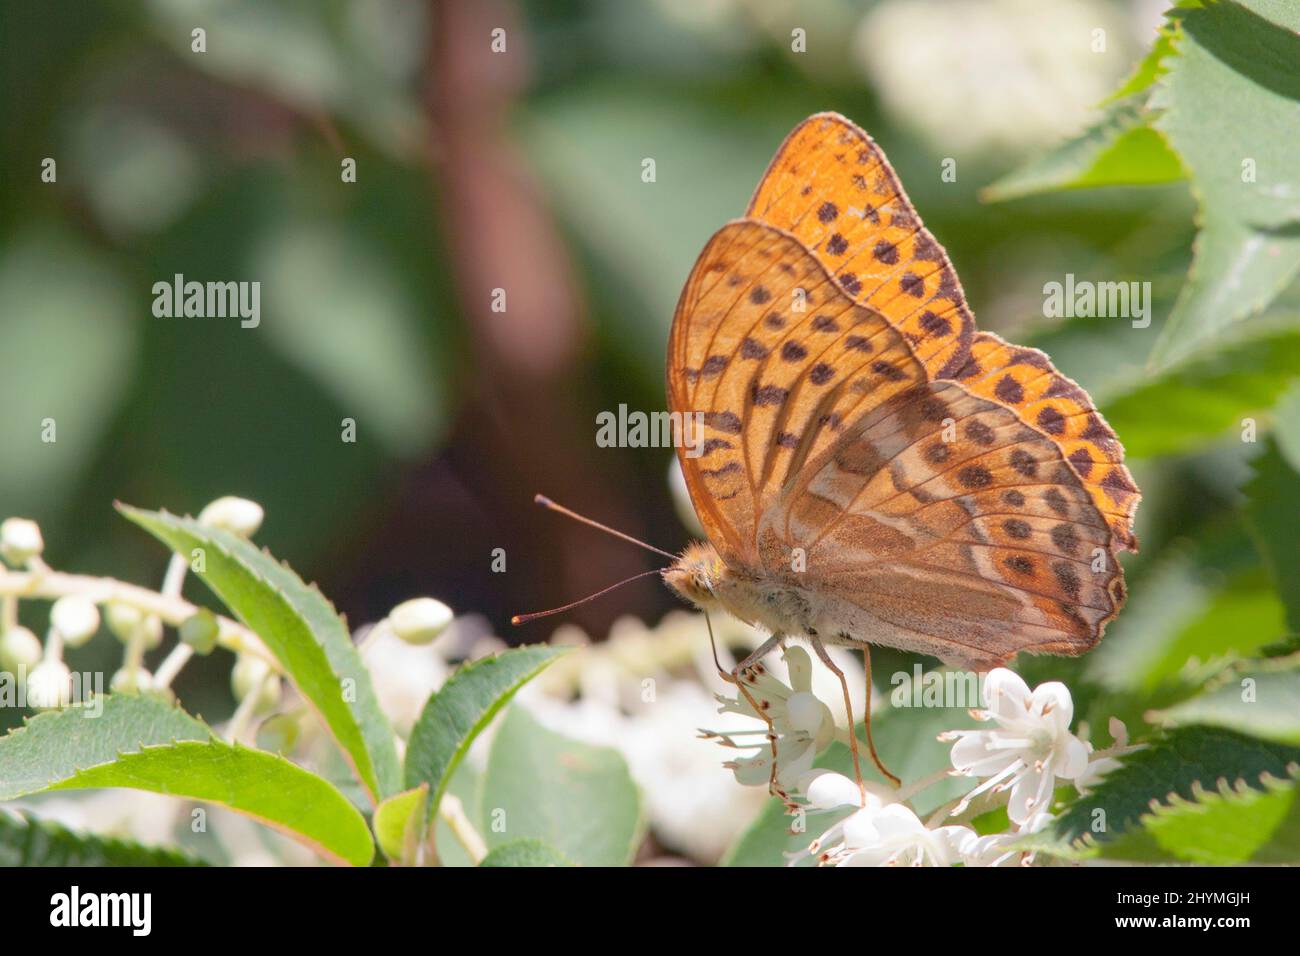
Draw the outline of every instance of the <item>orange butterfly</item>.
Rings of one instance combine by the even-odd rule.
[[[690,545],[662,575],[671,589],[703,610],[722,609],[772,635],[729,675],[745,691],[741,675],[789,637],[803,637],[837,674],[823,644],[868,648],[868,642],[936,656],[948,664],[985,671],[1022,652],[1079,655],[1094,646],[1126,597],[1116,551],[1138,549],[1131,525],[1140,494],[1122,461],[1123,448],[1084,390],[1055,370],[1047,356],[978,330],[943,247],[926,231],[882,152],[866,133],[838,114],[822,112],[804,121],[787,137],[754,194],[745,218],[728,223],[709,240],[684,287],[673,321],[666,364],[670,411],[704,414],[703,455],[677,450],[690,495],[709,541]]]

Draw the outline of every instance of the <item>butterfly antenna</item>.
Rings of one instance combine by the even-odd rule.
[[[548,610],[513,616],[510,621],[514,625],[519,625],[543,617],[563,612],[593,600],[627,583],[655,574],[661,574],[663,569],[652,569],[634,575],[578,600],[562,606]]]
[[[660,549],[620,531],[614,529],[577,513],[556,503],[543,495],[537,494],[534,499],[535,503],[551,510],[558,512],[578,521],[673,560],[678,559],[676,555]]]

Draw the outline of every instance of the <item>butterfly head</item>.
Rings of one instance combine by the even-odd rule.
[[[664,582],[683,599],[703,609],[717,604],[715,589],[725,572],[725,566],[712,544],[696,541],[688,546],[676,560],[663,573]]]

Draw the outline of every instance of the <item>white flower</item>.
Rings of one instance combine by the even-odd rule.
[[[418,719],[430,694],[441,687],[449,675],[451,668],[435,646],[408,643],[400,638],[394,629],[377,626],[364,641],[364,658],[379,696],[380,706],[400,736],[407,736]]]
[[[770,721],[776,737],[776,784],[783,790],[790,791],[795,783],[810,771],[818,754],[831,744],[835,736],[835,722],[829,708],[812,693],[812,665],[808,653],[800,647],[790,646],[783,653],[789,671],[791,687],[776,679],[759,661],[741,677],[758,707],[757,711],[744,694],[739,692],[735,698],[719,697],[720,713],[735,713]],[[773,749],[768,738],[760,744],[737,744],[733,734],[713,734],[726,745],[734,747],[758,746],[758,753],[725,763],[742,785],[766,785],[772,778]]]
[[[99,611],[95,604],[85,598],[73,595],[61,598],[52,605],[50,615],[51,627],[58,631],[67,646],[78,647],[85,644],[97,632],[100,622]]]
[[[1012,831],[983,836],[967,842],[962,848],[963,863],[968,866],[999,867],[1019,858],[1018,862],[1024,866],[1033,862],[1034,852],[1023,853],[1009,848],[1027,835],[1039,832],[1047,827],[1055,818],[1050,814],[1044,812],[1035,814],[1025,823]]]
[[[429,597],[423,597],[406,601],[392,609],[388,617],[388,621],[396,635],[409,644],[420,645],[429,644],[444,632],[454,618],[454,614],[448,606],[442,602]]]
[[[41,555],[44,548],[43,538],[39,527],[36,522],[26,519],[11,517],[0,523],[0,556],[9,564],[16,567],[24,566],[32,559]]]
[[[987,674],[983,692],[987,711],[975,712],[978,719],[996,721],[998,729],[953,731],[939,737],[943,740],[956,740],[950,755],[957,774],[989,778],[966,795],[953,813],[962,813],[972,799],[988,790],[1012,789],[1007,813],[1014,823],[1023,824],[1048,807],[1057,778],[1074,779],[1086,770],[1090,748],[1069,731],[1074,709],[1068,688],[1058,682],[1043,683],[1031,693],[1022,679],[1012,671],[998,667]]]
[[[814,772],[800,781],[814,809],[827,810],[847,804],[858,808],[833,825],[809,846],[808,853],[817,857],[820,864],[835,866],[949,866],[962,861],[964,849],[978,839],[973,830],[964,826],[945,826],[931,829],[906,805],[889,801],[872,787],[862,792],[856,783],[843,775],[825,772]],[[791,862],[804,856],[796,853]]]
[[[65,706],[69,703],[71,696],[71,677],[70,670],[62,660],[55,658],[43,660],[27,675],[26,690],[27,700],[30,706],[36,709],[53,709]]]
[[[263,508],[257,503],[247,499],[230,496],[226,496],[215,500],[204,507],[198,518],[199,523],[208,527],[218,528],[246,538],[252,536],[260,527],[264,518]]]
[[[1091,758],[1085,770],[1075,778],[1073,782],[1077,790],[1083,795],[1100,782],[1107,773],[1121,766],[1120,761],[1111,756],[1100,756]],[[1128,734],[1125,724],[1117,717],[1111,717],[1108,725],[1114,743],[1108,751],[1122,750],[1128,746]]]
[[[969,0],[960,4],[937,0],[884,0],[871,6],[857,30],[852,52],[887,110],[945,151],[940,155],[960,156],[977,151],[1024,151],[1075,132],[1119,78],[1132,48],[1124,16],[1111,5],[1093,0],[1057,0],[1049,5],[1033,0]],[[1093,48],[1099,31],[1111,53],[1100,56]],[[918,81],[918,77],[935,77],[935,82]]]
[[[764,789],[738,786],[732,774],[719,772],[717,741],[694,735],[705,724],[725,733],[753,728],[753,716],[730,713],[719,716],[713,691],[735,691],[716,674],[702,616],[682,610],[671,612],[652,628],[632,617],[621,618],[610,630],[607,641],[592,645],[583,631],[569,624],[556,631],[550,643],[584,645],[582,652],[564,656],[523,687],[517,700],[550,729],[589,743],[619,749],[642,793],[646,816],[658,845],[703,864],[716,863],[769,799]],[[756,647],[762,638],[730,617],[712,622],[721,643]]]

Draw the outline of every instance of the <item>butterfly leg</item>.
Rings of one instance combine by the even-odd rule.
[[[858,747],[850,693],[845,675],[834,663],[822,642],[814,635],[808,639],[824,665],[837,676],[842,686],[847,717],[850,747],[853,759],[855,774],[858,784],[862,786],[862,779]],[[884,766],[879,757],[872,741],[870,725],[871,715],[870,709],[871,677],[869,658],[866,659],[866,713],[864,719],[870,753],[874,762],[883,775],[894,782],[896,787],[902,782]]]
[[[871,720],[872,670],[870,652],[870,646],[864,642],[862,647],[863,653],[865,680],[865,709],[866,713],[864,725],[868,748],[873,761],[884,776],[893,781],[896,786],[901,786],[901,779],[889,771],[883,764],[876,750],[871,729]]]
[[[784,634],[774,634],[748,655],[728,673],[719,666],[719,673],[725,679],[735,684],[757,715],[764,720],[768,728],[768,737],[772,752],[771,770],[769,780],[769,792],[789,803],[789,797],[777,783],[777,736],[774,724],[766,712],[766,707],[757,701],[746,685],[750,670],[757,668],[761,670],[761,659],[782,645]]]

